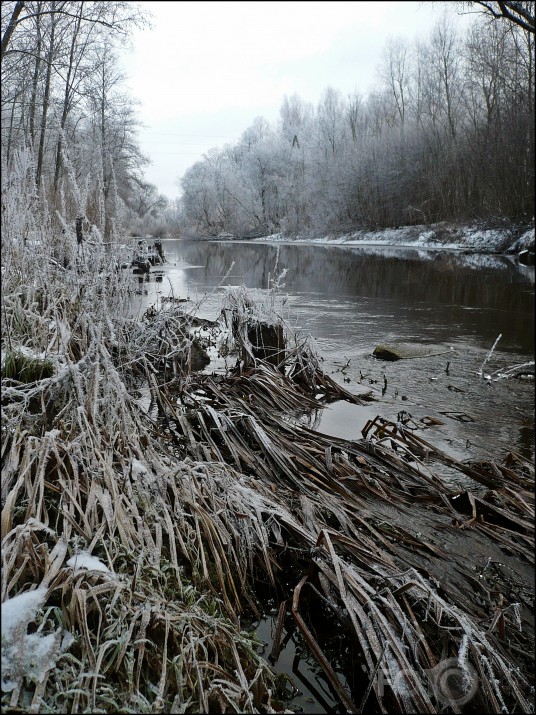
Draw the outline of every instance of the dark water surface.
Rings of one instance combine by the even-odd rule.
[[[423,437],[460,459],[498,458],[511,448],[529,458],[534,457],[534,379],[485,380],[478,373],[500,333],[501,337],[482,372],[488,375],[534,359],[534,268],[521,266],[509,257],[463,255],[459,253],[393,248],[169,240],[163,242],[167,261],[162,283],[145,283],[144,306],[154,304],[170,294],[200,302],[199,315],[215,319],[221,310],[224,286],[243,284],[252,289],[265,289],[276,274],[287,268],[280,294],[284,302],[279,312],[293,327],[313,337],[325,371],[354,393],[371,391],[377,400],[361,408],[342,401],[308,417],[308,424],[323,432],[350,439],[359,438],[366,421],[377,415],[395,420],[402,410],[417,420],[430,416],[445,423],[421,432]],[[445,349],[444,355],[385,363],[371,357],[376,344],[406,342]]]
[[[420,426],[419,435],[460,460],[500,458],[510,449],[534,459],[534,379],[487,380],[478,374],[499,334],[501,338],[482,371],[487,375],[534,359],[534,269],[520,266],[507,257],[469,256],[458,253],[382,248],[168,240],[163,242],[167,261],[161,283],[151,279],[143,285],[140,311],[170,295],[201,302],[197,314],[214,320],[220,313],[225,286],[242,284],[252,289],[266,289],[273,276],[285,268],[279,313],[296,329],[313,336],[324,370],[353,393],[371,391],[376,400],[361,407],[340,401],[302,419],[305,423],[322,432],[349,439],[359,439],[366,421],[378,415],[394,420],[404,411]],[[275,669],[288,675],[300,692],[291,700],[291,707],[301,707],[304,713],[342,713],[330,688],[296,632],[285,630],[283,647]],[[386,363],[371,357],[376,344],[406,342],[445,350],[444,355]],[[256,628],[269,653],[275,626],[275,614],[266,614]],[[443,423],[426,429],[419,421],[428,416]],[[441,476],[463,487],[462,476],[445,473]]]

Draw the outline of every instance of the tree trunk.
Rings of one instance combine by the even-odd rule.
[[[62,113],[60,124],[60,131],[56,153],[54,180],[54,193],[57,193],[61,169],[62,159],[63,133],[70,109],[71,91],[71,82],[74,72],[74,57],[78,35],[80,28],[84,6],[84,2],[80,2],[77,22],[73,34],[70,51],[68,69],[65,84],[65,88]]]
[[[76,234],[77,240],[78,245],[81,245],[83,241],[83,230],[82,232],[83,217],[77,217],[75,221]]]
[[[2,59],[6,51],[18,20],[20,14],[24,7],[25,3],[23,0],[19,0],[15,5],[13,12],[5,32],[2,38],[1,45],[1,50],[0,59]]]
[[[37,90],[40,72],[42,43],[41,26],[41,16],[37,14],[36,21],[37,42],[36,49],[36,54],[33,77],[32,80],[32,91],[31,95],[29,125],[32,147],[34,147],[35,139],[35,120],[36,110]],[[37,5],[37,12],[41,12],[41,1]]]
[[[10,121],[8,140],[6,155],[7,166],[9,166],[11,153],[11,148],[13,133],[14,114],[15,110],[15,103],[13,100]]]
[[[36,184],[39,189],[42,174],[44,153],[46,130],[46,124],[49,104],[50,94],[51,76],[52,62],[54,54],[54,47],[56,19],[54,13],[56,3],[52,1],[51,28],[50,44],[47,56],[47,67],[41,124],[41,130],[39,146],[38,158],[36,176]]]

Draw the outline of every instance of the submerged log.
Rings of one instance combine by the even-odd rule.
[[[387,345],[378,345],[371,354],[378,359],[389,361],[393,361],[403,359],[411,359],[434,356],[451,352],[443,348],[426,345],[421,345],[410,343],[395,343]]]

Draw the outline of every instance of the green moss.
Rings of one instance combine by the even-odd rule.
[[[26,384],[52,376],[54,372],[54,368],[52,362],[48,360],[34,357],[25,356],[19,351],[14,350],[7,352],[1,373],[2,377],[18,381]]]

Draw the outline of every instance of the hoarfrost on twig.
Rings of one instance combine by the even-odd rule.
[[[502,336],[502,334],[499,334],[494,343],[491,349],[482,364],[477,374],[481,377],[483,376],[483,371],[485,366],[491,357],[495,349],[495,348]],[[487,375],[486,378],[487,380]]]

